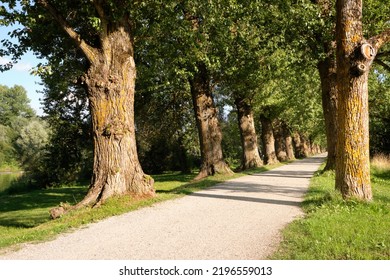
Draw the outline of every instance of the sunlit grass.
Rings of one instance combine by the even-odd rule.
[[[302,206],[307,216],[290,224],[283,232],[284,239],[279,249],[271,258],[276,259],[351,259],[355,260],[364,259],[390,259],[390,169],[379,171],[373,167],[371,177],[374,196],[374,201],[366,203],[351,200],[346,202],[341,198],[340,194],[334,190],[334,172],[319,173],[312,179],[309,191]]]

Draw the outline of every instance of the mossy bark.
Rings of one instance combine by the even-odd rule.
[[[372,200],[372,193],[370,179],[369,140],[368,88],[368,74],[371,61],[365,57],[361,52],[361,47],[364,42],[362,31],[362,1],[343,0],[345,1],[337,1],[337,24],[336,28],[337,44],[337,73],[338,107],[337,113],[338,121],[337,148],[336,171],[336,188],[341,191],[344,198],[355,198],[363,200]]]
[[[191,92],[198,131],[199,137],[201,156],[201,165],[199,173],[195,180],[201,179],[210,175],[221,174],[232,174],[233,172],[224,160],[222,149],[222,132],[219,123],[218,116],[218,112],[213,99],[207,67],[203,63],[199,63],[198,70],[190,81]]]
[[[265,160],[265,164],[270,165],[270,164],[274,164],[279,162],[276,156],[275,145],[275,141],[273,129],[272,120],[264,114],[260,114],[260,118],[262,130],[262,134],[263,150]]]
[[[255,127],[253,113],[252,108],[248,100],[244,98],[240,97],[235,97],[235,103],[238,114],[238,122],[241,140],[242,154],[241,164],[240,168],[243,170],[263,166],[263,161],[261,160],[258,148],[258,141],[256,132]]]
[[[84,199],[71,209],[92,205],[99,205],[111,196],[128,194],[139,197],[154,196],[153,179],[149,176],[145,175],[139,163],[136,146],[134,116],[134,101],[136,70],[135,66],[132,41],[130,35],[130,28],[125,22],[123,25],[113,26],[107,37],[103,38],[101,51],[95,54],[88,71],[84,77],[83,82],[88,94],[92,123],[94,146],[94,155],[93,174],[89,190]],[[69,209],[59,208],[52,211],[52,217],[57,218]]]

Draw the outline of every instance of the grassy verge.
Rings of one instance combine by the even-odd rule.
[[[117,215],[151,205],[155,203],[180,197],[191,193],[217,184],[224,181],[249,174],[261,172],[274,168],[280,165],[275,165],[226,176],[220,175],[212,176],[198,182],[190,182],[197,174],[192,174],[188,175],[176,173],[170,173],[154,176],[157,195],[152,199],[137,200],[127,196],[112,198],[99,208],[86,208],[74,211],[57,220],[49,220],[49,210],[62,202],[72,204],[74,204],[81,200],[87,191],[87,185],[78,185],[52,189],[38,190],[24,193],[14,194],[6,194],[0,195],[0,249],[21,243],[46,240],[56,235],[111,216]]]
[[[283,232],[284,239],[278,251],[273,255],[271,259],[320,259],[329,260],[350,259],[357,260],[364,259],[369,260],[390,259],[390,168],[383,168],[373,162],[371,179],[374,196],[374,201],[369,203],[363,203],[355,201],[344,201],[334,189],[334,172],[319,173],[312,179],[309,191],[303,204],[303,208],[306,213],[305,217],[290,224]]]

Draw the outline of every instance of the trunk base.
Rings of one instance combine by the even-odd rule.
[[[86,207],[93,207],[91,208],[99,207],[106,202],[109,198],[120,195],[128,195],[132,197],[141,200],[157,196],[153,187],[154,181],[150,176],[144,175],[143,182],[137,185],[137,189],[141,187],[142,192],[134,191],[126,191],[119,193],[105,192],[104,189],[112,189],[109,187],[99,187],[96,185],[90,187],[89,191],[82,201],[73,206],[66,204],[60,204],[60,206],[50,209],[50,216],[53,220],[61,217],[69,212]]]
[[[235,174],[225,162],[221,162],[221,163],[211,165],[204,167],[203,166],[197,176],[192,180],[194,181],[198,181],[205,178],[209,176],[213,176],[216,174],[225,174],[230,175]]]

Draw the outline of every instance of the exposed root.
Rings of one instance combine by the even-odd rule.
[[[72,206],[66,203],[59,203],[61,204],[57,207],[53,208],[49,211],[52,219],[56,219],[61,217],[67,213],[75,208],[75,206]]]

